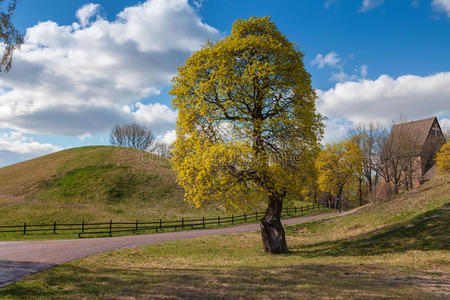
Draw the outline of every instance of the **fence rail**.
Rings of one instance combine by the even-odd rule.
[[[220,226],[232,225],[236,223],[242,223],[258,221],[264,216],[265,211],[256,211],[251,213],[245,213],[241,215],[222,216],[192,219],[188,219],[182,218],[178,220],[169,220],[165,221],[161,219],[156,221],[148,221],[144,222],[137,220],[134,222],[113,222],[111,219],[109,222],[79,223],[62,223],[58,224],[56,221],[51,224],[28,224],[25,221],[23,225],[0,225],[0,233],[6,233],[23,232],[23,234],[34,232],[51,232],[55,234],[62,231],[72,231],[80,237],[84,235],[93,234],[109,234],[111,237],[113,233],[122,232],[133,232],[135,235],[138,231],[153,230],[157,232],[166,229],[173,229],[175,230],[189,228],[204,228],[209,225]],[[297,207],[287,207],[282,210],[281,217],[292,216],[297,216],[309,212],[322,209],[329,208],[326,204],[313,204]]]

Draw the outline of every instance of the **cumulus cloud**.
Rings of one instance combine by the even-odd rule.
[[[434,9],[436,10],[445,12],[450,19],[450,0],[433,0],[431,4]]]
[[[96,135],[110,129],[114,124],[135,120],[140,120],[158,127],[153,130],[164,132],[175,127],[174,114],[167,106],[154,104],[145,105],[141,103],[143,99],[160,94],[161,89],[169,84],[169,80],[176,72],[176,68],[195,50],[200,48],[207,38],[214,40],[220,37],[219,31],[204,23],[187,0],[150,0],[141,4],[126,8],[111,22],[101,18],[90,21],[100,8],[97,4],[88,4],[79,9],[76,14],[82,26],[76,23],[70,26],[63,26],[51,21],[43,22],[27,29],[24,45],[15,54],[14,66],[11,71],[0,78],[0,128],[9,128],[28,133],[40,133],[79,136]]]
[[[366,12],[383,4],[384,0],[363,0],[362,3],[362,5],[360,9],[361,12]]]
[[[175,126],[176,121],[177,117],[177,113],[165,105],[162,105],[158,103],[154,104],[145,105],[141,103],[137,103],[135,106],[136,110],[130,113],[136,121],[140,123],[145,124],[153,129],[154,134],[160,135],[167,132],[172,130]]]
[[[31,138],[24,136],[22,133],[14,131],[1,133],[0,136],[0,167],[28,159],[38,156],[62,150],[62,148],[48,143],[40,143],[35,141]]]
[[[343,82],[361,80],[367,77],[368,72],[368,68],[367,65],[362,65],[359,69],[355,69],[353,74],[347,74],[341,66],[339,67],[340,71],[336,73],[333,73],[331,77],[330,76],[330,81],[341,82]]]
[[[315,66],[316,64],[318,68],[322,68],[327,65],[333,67],[337,67],[339,62],[341,61],[341,59],[336,52],[333,51],[324,56],[320,53],[311,61],[311,65]]]
[[[5,132],[0,135],[0,150],[8,151],[25,154],[26,153],[39,153],[43,154],[58,151],[63,149],[59,147],[48,143],[42,144],[33,140],[22,135],[22,133],[16,132]]]
[[[176,139],[176,131],[174,130],[169,130],[171,131],[167,131],[166,133],[161,139],[162,142],[168,144],[172,144]]]
[[[333,73],[330,78],[330,81],[341,82],[349,81],[353,81],[367,77],[368,69],[367,65],[362,65],[359,70],[355,69],[353,74],[349,74],[344,71],[344,63],[337,53],[334,50],[326,55],[318,54],[316,56],[311,62],[311,65],[316,66],[320,69],[326,66],[332,67],[338,70],[338,72]]]
[[[335,128],[336,122],[352,124],[364,121],[377,121],[387,124],[396,119],[402,114],[413,120],[433,116],[444,118],[450,115],[450,71],[427,76],[404,75],[397,78],[393,78],[385,74],[374,80],[366,79],[352,82],[338,83],[335,87],[325,91],[318,90],[318,110],[329,118],[330,126]]]
[[[97,14],[100,8],[99,4],[88,3],[90,4],[86,4],[79,9],[77,10],[76,15],[82,26],[84,27],[89,24],[90,19]]]

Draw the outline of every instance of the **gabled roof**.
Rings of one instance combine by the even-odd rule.
[[[419,147],[422,147],[425,143],[429,133],[433,124],[437,117],[430,117],[432,118],[423,119],[405,123],[395,124],[392,128],[390,133],[391,137],[405,136],[410,139],[415,141]]]

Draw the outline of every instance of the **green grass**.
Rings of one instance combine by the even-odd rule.
[[[450,297],[450,255],[448,229],[450,225],[450,176],[436,180],[384,203],[375,203],[353,214],[326,220],[287,227],[287,240],[291,253],[284,255],[271,255],[262,252],[259,232],[175,241],[109,252],[78,260],[29,277],[0,290],[0,296],[7,299],[36,298],[84,298],[89,299],[134,298],[193,299],[216,298],[225,299],[245,298],[268,299],[444,299]]]

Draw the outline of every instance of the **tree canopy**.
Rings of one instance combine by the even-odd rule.
[[[450,141],[447,141],[441,148],[439,152],[437,153],[436,158],[437,168],[440,174],[449,174],[450,172]]]
[[[267,17],[253,17],[248,20],[237,20],[233,25],[231,35],[215,43],[209,42],[200,50],[196,52],[179,68],[170,93],[175,96],[173,106],[179,111],[177,123],[177,137],[173,152],[173,165],[178,174],[178,181],[184,187],[186,200],[200,206],[205,201],[220,201],[229,209],[246,209],[256,202],[268,200],[268,211],[262,221],[262,229],[272,226],[279,226],[284,240],[284,231],[279,220],[283,199],[299,194],[319,148],[319,140],[323,132],[322,118],[315,110],[316,93],[311,86],[310,74],[305,70],[302,60],[303,55],[296,45],[288,40]],[[285,242],[273,248],[264,243],[265,250],[275,253],[286,252]]]
[[[316,161],[316,165],[319,172],[318,184],[321,190],[329,193],[337,198],[338,202],[338,207],[341,208],[342,204],[342,194],[345,189],[357,188],[358,179],[361,177],[362,173],[363,156],[357,144],[350,139],[337,143],[327,144],[324,150],[321,151]]]

